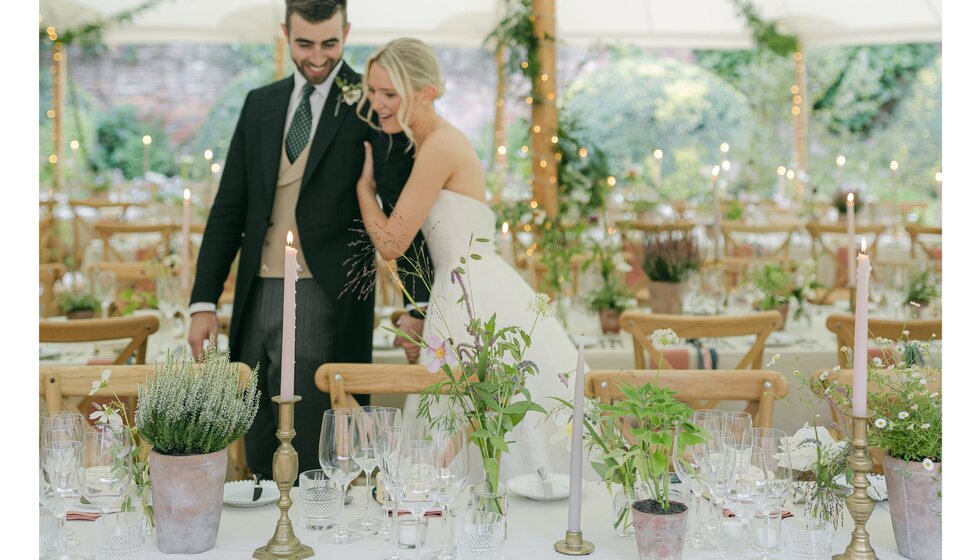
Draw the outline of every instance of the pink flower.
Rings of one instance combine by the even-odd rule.
[[[430,360],[426,365],[427,369],[430,373],[434,373],[445,364],[452,365],[456,363],[456,359],[449,339],[441,340],[436,336],[431,333],[427,338],[427,350]]]
[[[567,388],[569,387],[570,373],[571,372],[566,372],[562,373],[557,374],[560,382]]]

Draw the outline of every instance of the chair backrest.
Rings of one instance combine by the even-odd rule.
[[[895,341],[901,340],[918,341],[942,340],[942,320],[897,320],[868,318],[869,339],[883,338]],[[834,314],[827,317],[826,324],[828,329],[837,336],[838,363],[842,368],[850,366],[847,353],[840,348],[853,348],[855,339],[855,319],[853,315]]]
[[[838,268],[837,245],[832,239],[847,235],[847,223],[825,223],[809,222],[805,227],[811,238],[811,256],[814,262],[820,265],[820,260],[825,257],[830,258],[836,267]],[[886,225],[855,225],[855,239],[863,238],[867,240],[867,252],[873,263],[876,261],[878,242],[882,233],[886,230]],[[847,285],[847,270],[837,270],[835,277],[835,284],[818,291],[815,302],[819,304],[827,304],[835,289]],[[871,275],[875,275],[874,270]]]
[[[676,370],[658,371],[647,370],[606,370],[592,371],[586,374],[585,391],[587,396],[598,398],[600,402],[608,404],[622,398],[623,394],[621,389],[622,385],[639,386],[649,383],[675,391],[674,398],[688,404],[706,401],[747,401],[746,411],[753,415],[753,427],[772,427],[776,399],[788,395],[788,384],[783,375],[775,371],[755,370]]]
[[[620,320],[623,329],[632,335],[634,349],[635,365],[636,369],[648,369],[653,364],[663,363],[663,369],[670,369],[668,361],[662,358],[662,352],[649,338],[658,329],[672,329],[680,339],[715,338],[752,335],[756,336],[754,343],[738,363],[734,369],[761,369],[765,343],[770,333],[781,325],[782,319],[779,311],[768,311],[744,315],[728,316],[696,316],[656,314],[628,311],[622,314]]]
[[[352,394],[420,394],[428,387],[447,378],[441,370],[431,374],[423,365],[398,364],[328,363],[318,367],[315,373],[315,382],[318,389],[331,395],[331,403],[334,408],[356,408],[360,406],[354,398]]]
[[[800,229],[801,224],[794,222],[759,224],[749,224],[731,221],[726,221],[721,224],[721,232],[724,240],[725,256],[730,259],[736,259],[754,262],[777,262],[789,260],[789,251],[791,247],[792,235]],[[740,248],[754,240],[763,240],[776,245],[774,249],[768,250],[761,254],[744,255],[740,253]]]
[[[155,292],[155,274],[150,261],[132,262],[119,262],[104,261],[91,263],[85,267],[88,272],[95,270],[112,272],[116,276],[117,298],[117,304],[116,315],[119,311],[120,299],[123,290],[130,289],[135,292],[140,291]]]
[[[117,317],[104,319],[83,319],[63,321],[45,320],[40,321],[39,341],[54,343],[87,342],[126,339],[131,340],[115,359],[114,364],[119,365],[124,364],[133,356],[136,364],[145,364],[148,337],[159,329],[159,319],[152,315],[140,315],[138,316]]]
[[[58,280],[62,278],[66,271],[66,267],[62,264],[58,263],[39,264],[39,284],[43,287],[39,297],[40,317],[48,317],[59,314],[58,307],[55,297],[55,285]]]
[[[100,222],[93,225],[98,236],[103,240],[103,260],[122,262],[134,260],[125,258],[112,244],[111,238],[126,235],[140,235],[155,234],[161,239],[152,245],[155,258],[162,259],[169,250],[171,238],[177,230],[177,226],[170,224],[145,224]]]
[[[675,221],[671,222],[655,223],[632,220],[622,220],[615,223],[616,228],[623,232],[634,231],[641,232],[645,234],[679,233],[684,234],[690,234],[693,229],[695,224],[685,221]]]
[[[913,224],[907,224],[905,227],[910,239],[910,252],[912,260],[918,259],[917,251],[917,247],[922,249],[925,256],[936,264],[937,268],[941,269],[942,228],[934,226],[924,226]]]

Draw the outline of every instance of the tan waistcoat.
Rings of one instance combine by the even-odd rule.
[[[299,278],[313,278],[306,263],[295,219],[295,212],[300,188],[312,141],[310,141],[292,164],[288,160],[284,143],[282,150],[273,208],[262,251],[259,276],[266,278],[284,278],[284,251],[288,230],[293,232],[293,247],[298,250]]]

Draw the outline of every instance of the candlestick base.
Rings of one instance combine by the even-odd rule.
[[[282,443],[273,457],[273,477],[280,491],[280,497],[276,505],[280,510],[280,516],[273,536],[266,545],[255,550],[252,557],[260,560],[274,560],[279,559],[300,560],[314,556],[314,551],[310,546],[302,544],[295,535],[288,512],[292,505],[290,491],[298,475],[298,454],[290,443],[296,434],[294,427],[294,405],[302,399],[295,394],[291,400],[283,400],[278,396],[272,397],[272,401],[279,405],[279,428],[276,435]]]
[[[870,543],[870,536],[866,528],[866,524],[875,507],[875,503],[868,494],[867,489],[870,485],[866,474],[871,471],[873,464],[868,452],[867,441],[867,418],[855,416],[852,419],[852,434],[853,450],[848,459],[848,465],[854,473],[852,481],[853,491],[845,500],[845,504],[855,524],[851,540],[844,552],[833,556],[833,560],[879,560]]]
[[[595,549],[595,545],[588,541],[583,540],[581,531],[572,532],[567,530],[565,540],[558,541],[554,544],[554,548],[557,552],[568,555],[587,555],[592,553]]]

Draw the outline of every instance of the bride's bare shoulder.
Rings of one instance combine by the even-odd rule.
[[[460,130],[448,122],[432,131],[420,150],[428,148],[441,155],[453,154],[458,156],[471,151],[475,156],[475,151],[472,146],[468,137]]]

